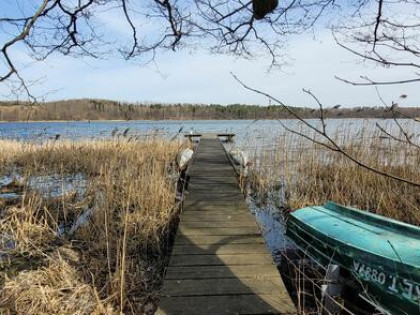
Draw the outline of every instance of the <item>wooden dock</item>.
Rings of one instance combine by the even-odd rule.
[[[236,174],[218,138],[205,138],[201,140],[189,172],[190,179],[170,260],[166,273],[162,292],[162,296],[157,314],[265,314],[269,313],[284,314],[293,314],[297,313],[270,254],[267,250],[255,219],[248,209],[238,185]]]

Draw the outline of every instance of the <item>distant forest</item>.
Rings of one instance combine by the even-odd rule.
[[[283,106],[265,106],[236,104],[224,106],[225,105],[173,104],[125,103],[106,100],[82,99],[42,103],[31,106],[25,103],[11,102],[0,102],[0,121],[25,121],[30,120],[35,121],[48,120],[126,120],[180,120],[185,119],[189,120],[212,119],[220,120],[225,119],[289,119],[294,118]],[[392,118],[395,113],[401,118],[420,118],[420,107],[398,107],[394,113],[383,107],[374,107],[364,106],[349,108],[344,108],[337,106],[323,109],[324,118]],[[291,107],[301,118],[318,118],[321,110],[302,107]]]

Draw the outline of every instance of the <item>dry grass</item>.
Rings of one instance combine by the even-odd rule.
[[[36,174],[78,174],[82,173],[88,182],[85,195],[76,197],[74,193],[55,198],[46,198],[27,190],[23,197],[12,204],[3,201],[0,218],[0,233],[2,245],[14,241],[14,248],[8,250],[8,258],[0,261],[2,290],[0,305],[0,312],[25,314],[32,313],[66,314],[107,313],[153,313],[165,261],[171,225],[176,217],[175,192],[176,176],[171,176],[176,154],[180,147],[177,143],[154,139],[146,141],[100,140],[81,142],[58,141],[41,144],[25,144],[1,140],[0,146],[9,148],[0,153],[1,166],[0,171],[4,173],[13,168],[28,178]],[[57,234],[58,227],[64,225],[70,226],[78,215],[86,211],[93,211],[88,221],[73,232],[60,238]]]
[[[346,205],[370,211],[413,224],[420,225],[420,188],[397,181],[374,173],[357,165],[339,153],[333,152],[297,136],[287,136],[278,140],[277,148],[270,151],[262,151],[257,158],[259,162],[254,169],[252,180],[253,189],[261,199],[265,197],[270,193],[277,191],[283,180],[286,185],[287,189],[287,208],[296,209],[311,205],[318,205],[330,200]],[[359,160],[374,168],[420,183],[420,154],[419,149],[404,143],[383,139],[378,132],[370,133],[362,130],[357,138],[348,138],[344,140],[343,147]]]
[[[346,205],[366,210],[416,225],[420,225],[420,188],[379,175],[357,165],[339,153],[335,153],[298,136],[287,134],[278,139],[275,146],[257,153],[254,158],[256,162],[251,172],[250,183],[255,199],[261,202],[273,202],[286,213],[306,206],[321,205],[325,202],[331,200]],[[361,130],[357,137],[340,139],[339,135],[350,135],[345,130],[333,138],[342,143],[345,150],[364,163],[379,170],[420,183],[420,150],[407,144],[382,138],[383,134]],[[321,285],[326,284],[325,271],[298,253],[290,250],[282,253],[284,260],[281,270],[291,288],[291,293],[295,297],[298,309],[300,314],[317,314],[326,313],[321,302]],[[364,306],[358,302],[346,301],[344,305],[351,308],[357,315]],[[340,305],[342,300],[336,299]]]
[[[86,284],[80,276],[75,266],[78,262],[78,254],[73,250],[63,247],[56,250],[46,258],[47,265],[32,271],[22,271],[15,277],[7,280],[1,296],[4,307],[3,312],[15,312],[21,314],[111,314],[116,312],[111,305],[104,306],[98,295],[97,289],[92,285]]]

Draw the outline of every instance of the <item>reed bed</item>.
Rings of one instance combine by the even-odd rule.
[[[180,144],[159,139],[140,141],[120,140],[97,140],[76,142],[66,141],[51,141],[40,144],[1,141],[0,147],[8,148],[0,152],[0,174],[17,173],[22,174],[22,196],[12,201],[2,200],[0,204],[0,243],[3,254],[0,260],[0,313],[11,314],[82,314],[153,313],[162,280],[171,229],[177,217],[175,198],[177,174],[175,166],[175,157],[180,148]],[[39,174],[43,175],[60,174],[64,177],[69,174],[82,174],[87,183],[84,193],[71,192],[52,198],[47,198],[25,186],[25,180]],[[90,213],[78,227],[74,229],[78,216]]]
[[[332,151],[320,145],[296,135],[286,134],[279,138],[273,146],[267,149],[259,151],[254,157],[257,162],[251,173],[250,181],[252,189],[257,199],[263,200],[268,197],[282,200],[281,207],[292,211],[305,206],[318,205],[330,200],[346,205],[362,209],[416,225],[420,225],[420,187],[404,183],[378,174],[356,164],[340,153]],[[355,158],[368,166],[387,173],[411,180],[420,184],[420,149],[405,142],[397,141],[385,137],[377,130],[360,129],[357,134],[351,137],[345,130],[338,130],[332,138]]]
[[[249,172],[248,182],[256,205],[262,209],[269,208],[274,204],[286,215],[282,216],[287,222],[287,213],[306,206],[321,205],[327,201],[334,201],[341,204],[365,210],[412,224],[420,226],[420,187],[404,183],[378,174],[358,165],[338,152],[334,152],[301,136],[285,132],[269,145],[260,150],[248,149],[248,152],[254,152],[254,166]],[[384,136],[383,132],[376,129],[362,127],[356,132],[338,128],[331,138],[356,159],[371,167],[383,172],[407,179],[420,184],[420,149],[403,141],[397,141]],[[326,271],[305,257],[305,253],[284,248],[281,253],[282,261],[282,275],[296,303],[299,314],[313,314],[330,313],[324,309],[321,296],[321,285],[326,284]],[[352,296],[347,300],[334,298],[336,304],[343,314],[366,314],[375,311]],[[308,135],[312,139],[322,141],[322,139],[301,128],[298,132]],[[417,141],[418,137],[412,137],[413,141]],[[398,135],[403,140],[405,135]]]

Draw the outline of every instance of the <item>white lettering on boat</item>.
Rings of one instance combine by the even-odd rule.
[[[363,280],[377,284],[383,286],[385,290],[389,291],[390,293],[399,295],[408,300],[420,301],[420,284],[415,283],[411,280],[404,278],[398,277],[397,275],[389,274],[384,272],[382,267],[374,268],[354,259],[353,262],[353,273],[359,278]]]
[[[397,286],[396,288],[397,278],[395,276],[391,275],[388,276],[392,279],[392,282],[390,286],[388,286],[388,289],[393,292],[398,293]]]
[[[360,263],[359,261],[353,260],[353,269],[356,271],[359,269]]]
[[[403,280],[404,285],[404,289],[403,296],[408,299],[412,299],[413,293],[413,289],[414,285],[406,279]]]

